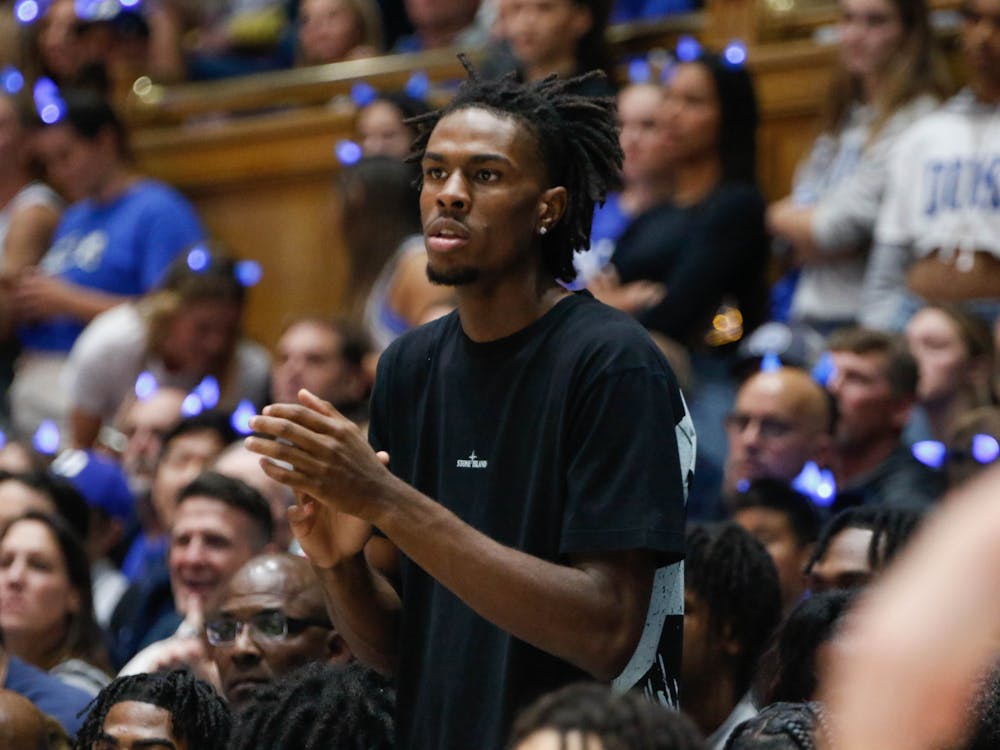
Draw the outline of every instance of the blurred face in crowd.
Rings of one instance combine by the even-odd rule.
[[[902,21],[895,5],[889,0],[840,0],[841,15],[840,28],[841,62],[849,73],[863,77],[877,75],[884,72],[902,45],[905,33]]]
[[[185,614],[192,598],[196,597],[203,603],[213,600],[230,577],[260,549],[267,540],[260,540],[260,533],[250,516],[239,509],[214,498],[194,496],[185,499],[177,508],[171,533],[168,563],[175,606],[180,614]]]
[[[924,308],[916,313],[906,326],[906,334],[908,345],[919,366],[919,376],[917,394],[919,400],[924,403],[931,403],[952,397],[958,389],[964,385],[971,365],[969,353],[956,324],[944,311],[934,308]]]
[[[159,388],[147,398],[133,402],[124,413],[119,427],[127,440],[122,456],[122,466],[129,478],[147,486],[152,481],[162,447],[162,440],[165,434],[176,425],[181,418],[181,406],[186,395],[183,390],[172,388]]]
[[[106,127],[93,139],[86,138],[78,134],[70,125],[57,123],[43,128],[38,137],[39,153],[50,180],[69,201],[73,202],[98,195],[104,184],[110,168],[118,159],[116,137],[111,127]]]
[[[91,750],[196,750],[189,747],[187,741],[178,739],[173,732],[173,720],[171,714],[165,709],[150,703],[135,701],[123,701],[113,705],[106,714],[101,730]]]
[[[592,735],[585,738],[579,731],[571,731],[564,734],[553,729],[540,729],[524,739],[516,746],[514,750],[604,750],[600,739]]]
[[[472,23],[478,10],[480,0],[449,0],[445,3],[440,0],[403,0],[407,16],[413,25],[419,32],[428,31],[432,33],[441,33],[460,30]]]
[[[969,0],[963,4],[962,49],[970,70],[972,87],[979,89],[982,84],[992,90],[988,93],[994,97],[1000,94],[997,90],[1000,85],[1000,0]],[[988,92],[976,91],[982,94]]]
[[[405,115],[389,101],[378,100],[365,107],[358,115],[357,130],[357,137],[362,149],[364,156],[384,156],[401,159],[409,155],[415,134],[403,121]]]
[[[344,59],[352,50],[363,42],[363,32],[361,20],[349,0],[302,0],[299,9],[299,41],[305,61],[310,64],[318,64],[336,62]]]
[[[832,590],[843,590],[865,585],[875,576],[869,560],[869,549],[873,536],[873,530],[849,527],[842,530],[834,536],[822,558],[816,562],[808,573],[807,582],[808,589],[815,594]]]
[[[317,321],[303,321],[292,325],[281,337],[276,347],[275,360],[272,372],[272,389],[275,402],[297,403],[297,392],[303,388],[336,405],[352,401],[360,397],[363,387],[358,369],[346,362],[342,354],[343,340],[339,332]]]
[[[706,67],[699,63],[683,63],[678,66],[664,89],[664,100],[660,112],[663,156],[674,164],[698,160],[716,155],[718,150],[721,113],[717,90],[712,75]]]
[[[39,54],[45,67],[58,78],[73,78],[83,63],[84,53],[83,45],[78,32],[78,21],[74,0],[55,0],[41,18],[39,26],[38,45]]]
[[[268,555],[254,558],[240,569],[224,589],[219,604],[208,612],[206,619],[211,657],[217,666],[224,694],[232,707],[239,708],[262,686],[308,663],[323,661],[347,662],[352,656],[329,621],[321,587],[306,560],[282,555]]]
[[[177,498],[182,488],[195,479],[200,472],[221,452],[225,445],[221,437],[213,429],[203,429],[194,431],[177,436],[166,446],[158,464],[151,493],[154,507],[161,526],[166,530],[170,529],[174,519]]]
[[[186,304],[174,314],[162,343],[160,354],[168,368],[200,376],[222,367],[227,357],[235,345],[240,331],[243,307],[236,302],[219,299],[203,299]]]
[[[788,515],[777,509],[764,507],[750,507],[737,510],[732,519],[759,541],[769,553],[777,569],[782,592],[783,604],[788,608],[801,598],[805,588],[804,568],[812,553],[813,544],[802,544],[796,536]]]
[[[239,479],[260,492],[268,502],[271,512],[274,525],[274,542],[279,549],[286,550],[290,547],[293,537],[287,518],[287,510],[295,501],[294,494],[291,489],[268,476],[261,467],[259,455],[248,451],[240,440],[226,448],[217,458],[212,466],[212,470],[224,475]]]
[[[564,64],[575,59],[577,43],[591,28],[593,21],[590,9],[574,0],[502,0],[504,7],[502,11],[504,32],[514,54],[521,62],[530,67]]]
[[[797,477],[808,460],[822,461],[829,446],[829,437],[826,432],[827,415],[823,392],[810,378],[807,373],[789,368],[783,368],[778,371],[757,373],[745,382],[738,392],[735,404],[725,423],[729,448],[725,466],[725,484],[730,492],[737,488],[740,482],[769,478],[788,482]]]
[[[8,639],[15,634],[21,637],[34,636],[50,645],[58,643],[65,635],[68,616],[78,611],[81,604],[78,593],[70,582],[65,560],[57,541],[48,527],[38,520],[23,519],[10,526],[0,541],[0,627]]]
[[[52,499],[44,493],[31,487],[14,478],[0,482],[0,532],[12,520],[29,511],[36,511],[54,515],[58,515],[58,510]]]
[[[909,414],[910,401],[894,395],[886,372],[888,364],[886,355],[879,353],[858,354],[847,351],[832,351],[831,355],[835,371],[827,386],[836,400],[838,409],[837,431],[836,438],[841,447],[862,446],[901,431]]]
[[[618,97],[618,114],[620,126],[620,142],[624,153],[623,174],[626,182],[657,176],[665,172],[668,165],[662,157],[660,124],[658,116],[663,100],[663,91],[659,86],[651,84],[633,84],[622,90]]]

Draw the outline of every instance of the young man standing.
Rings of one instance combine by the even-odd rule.
[[[673,375],[658,349],[634,320],[556,282],[573,279],[572,251],[587,248],[594,203],[616,184],[622,158],[610,103],[569,94],[578,81],[549,80],[529,85],[472,78],[445,110],[429,115],[418,143],[423,171],[421,202],[430,280],[456,287],[458,310],[397,340],[380,361],[372,408],[370,448],[359,431],[331,407],[303,390],[299,405],[272,405],[252,421],[253,430],[282,440],[248,439],[248,447],[268,457],[266,471],[299,492],[301,504],[290,512],[293,529],[320,576],[336,626],[359,658],[397,673],[400,748],[501,747],[514,712],[546,691],[589,677],[642,689],[667,701],[675,700],[681,610],[684,503],[694,452],[694,435]],[[400,592],[368,562],[375,546],[392,545],[403,554]]]

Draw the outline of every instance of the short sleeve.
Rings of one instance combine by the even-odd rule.
[[[683,557],[686,491],[694,456],[693,433],[676,383],[664,364],[661,370],[655,362],[648,366],[641,365],[602,374],[584,393],[571,422],[568,493],[561,546],[562,554],[645,549],[662,552],[667,563]],[[682,471],[682,450],[685,463]]]
[[[205,235],[200,222],[191,206],[182,196],[172,192],[167,193],[167,198],[150,210],[146,224],[147,228],[142,255],[138,260],[139,266],[139,278],[143,293],[153,289],[160,283],[169,265],[185,249],[204,239]]]

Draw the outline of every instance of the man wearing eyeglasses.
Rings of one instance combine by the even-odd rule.
[[[305,664],[315,662],[346,663],[353,660],[353,655],[330,621],[325,607],[323,591],[307,559],[287,554],[268,554],[254,557],[239,569],[223,590],[217,603],[208,609],[204,630],[209,644],[209,654],[218,671],[222,690],[234,711],[239,710],[259,688]]]
[[[725,464],[723,492],[730,497],[746,489],[753,480],[770,479],[791,483],[810,459],[822,466],[828,463],[833,446],[831,405],[823,389],[803,369],[783,367],[777,370],[755,373],[739,388],[733,410],[727,415],[725,424],[728,441],[728,453]]]

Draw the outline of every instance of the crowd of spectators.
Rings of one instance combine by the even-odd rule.
[[[816,747],[828,729],[822,668],[863,591],[888,577],[918,534],[1000,454],[1000,0],[963,0],[961,42],[966,77],[956,89],[937,49],[925,0],[840,0],[838,61],[817,136],[784,197],[768,205],[756,177],[758,104],[750,69],[727,54],[690,49],[646,80],[623,81],[605,42],[608,24],[692,9],[686,0],[304,0],[115,2],[2,3],[20,22],[21,66],[25,92],[0,91],[0,610],[0,744],[14,748],[110,747],[243,748],[393,747],[396,685],[352,650],[298,541],[305,521],[286,511],[304,499],[269,474],[239,440],[267,403],[295,403],[304,388],[364,429],[379,356],[398,336],[453,311],[455,291],[429,280],[417,187],[428,175],[406,159],[433,107],[412,93],[383,91],[358,106],[355,139],[362,153],[337,175],[335,218],[353,272],[342,318],[325,309],[287,319],[271,352],[243,332],[255,273],[207,232],[193,204],[175,188],[140,173],[109,92],[121,70],[142,71],[161,81],[199,80],[447,47],[483,49],[481,76],[531,83],[601,69],[570,84],[573,95],[618,98],[621,184],[595,212],[589,251],[576,254],[567,288],[624,312],[645,327],[678,376],[698,437],[697,463],[687,500],[683,649],[676,682],[654,697],[579,683],[519,705],[508,746],[519,750]],[[964,694],[976,705],[977,739],[991,734],[1000,718],[993,677]],[[404,572],[375,536],[363,555],[389,586],[403,586]]]

